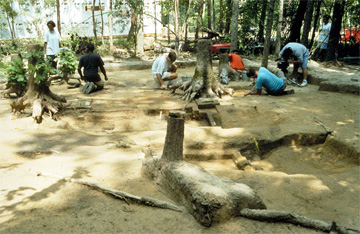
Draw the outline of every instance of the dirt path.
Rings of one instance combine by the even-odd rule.
[[[84,179],[141,196],[145,195],[171,202],[152,182],[141,176],[141,163],[144,156],[144,149],[151,148],[155,154],[161,154],[166,132],[166,114],[168,110],[182,108],[185,103],[179,100],[180,92],[171,96],[168,91],[154,90],[150,88],[152,80],[150,70],[109,72],[109,80],[105,90],[88,95],[82,94],[79,89],[67,89],[65,85],[52,85],[52,91],[64,95],[76,105],[91,103],[91,110],[68,110],[55,122],[48,118],[40,126],[34,123],[28,113],[15,117],[10,114],[9,98],[0,100],[0,144],[1,152],[0,175],[0,233],[322,233],[288,224],[276,224],[253,221],[243,218],[237,218],[205,228],[198,224],[190,214],[126,203],[81,185],[63,182],[53,178],[35,176],[37,170],[59,175]],[[241,83],[244,89],[238,90],[233,97],[225,97],[220,100],[220,114],[224,128],[204,126],[206,122],[187,119],[185,129],[185,155],[195,150],[200,156],[188,160],[218,175],[244,183],[255,189],[269,209],[284,210],[298,213],[309,217],[356,228],[360,228],[359,163],[358,155],[346,151],[350,143],[357,149],[359,138],[359,97],[354,95],[318,91],[318,86],[310,85],[304,88],[294,87],[295,95],[281,97],[263,96],[242,97],[248,84]],[[325,131],[315,120],[318,119],[335,133],[325,143],[311,146],[292,144],[275,148],[268,152],[262,160],[254,159],[252,168],[244,171],[238,170],[231,159],[206,160],[209,151],[220,150],[220,156],[231,150],[228,142],[252,141],[252,137],[271,139],[290,133],[315,131]],[[194,67],[180,69],[180,75],[192,75]],[[255,107],[259,110],[257,115],[245,111]],[[344,76],[353,74],[343,72]],[[324,76],[332,74],[324,72]]]

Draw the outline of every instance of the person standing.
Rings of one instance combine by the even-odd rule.
[[[170,53],[162,55],[155,60],[152,66],[152,73],[154,80],[155,83],[158,88],[159,85],[161,89],[167,89],[167,87],[164,82],[173,80],[177,78],[178,74],[176,73],[177,67],[174,63],[176,59],[176,53],[174,52],[170,52]]]
[[[61,39],[60,35],[56,29],[55,30],[56,24],[52,21],[48,21],[47,24],[48,29],[44,34],[44,51],[46,55],[46,58],[52,63],[52,67],[57,68],[57,62],[55,61],[56,55],[59,51],[61,47]]]
[[[329,15],[325,15],[323,18],[323,24],[320,28],[319,33],[319,37],[318,44],[320,44],[320,48],[319,53],[320,61],[324,60],[324,58],[326,54],[327,47],[329,39],[329,37],[331,29],[331,23],[329,22],[330,18],[330,16]]]
[[[283,47],[279,54],[279,58],[284,58],[290,65],[290,63],[294,64],[294,68],[292,74],[291,79],[295,81],[297,79],[298,69],[300,65],[301,65],[303,76],[303,80],[301,86],[303,87],[307,85],[308,69],[307,65],[309,57],[309,52],[307,48],[303,45],[299,43],[291,42],[290,42]]]
[[[90,43],[87,45],[86,54],[80,57],[78,68],[78,72],[82,80],[83,80],[87,83],[83,86],[82,91],[83,93],[88,94],[92,92],[100,90],[104,88],[104,83],[101,79],[100,75],[98,73],[98,68],[101,68],[100,69],[103,74],[106,81],[108,80],[105,68],[104,67],[104,63],[100,55],[93,53],[94,51],[94,45]],[[81,70],[83,66],[84,68],[84,75],[83,75]]]
[[[244,96],[253,95],[261,95],[262,91],[262,88],[265,88],[266,92],[271,95],[277,96],[289,94],[294,94],[294,90],[293,89],[286,91],[285,89],[287,85],[286,80],[286,78],[280,78],[275,75],[263,67],[259,67],[261,68],[257,71],[256,72],[254,68],[250,68],[247,73],[247,76],[251,78],[256,79],[256,84],[252,91],[250,91],[244,94]]]

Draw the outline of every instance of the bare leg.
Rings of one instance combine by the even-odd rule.
[[[308,74],[308,68],[302,68],[303,78],[303,80],[307,80]]]

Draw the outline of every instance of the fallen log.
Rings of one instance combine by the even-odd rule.
[[[76,179],[68,177],[63,177],[56,175],[51,174],[44,172],[37,172],[36,175],[39,176],[45,176],[55,178],[69,182],[71,182],[81,184],[100,191],[106,194],[109,194],[124,201],[128,203],[128,200],[134,201],[140,204],[166,209],[174,210],[175,211],[182,212],[183,208],[180,207],[168,202],[159,200],[151,197],[145,196],[142,197],[131,194],[121,191],[105,187],[96,183],[80,179]]]

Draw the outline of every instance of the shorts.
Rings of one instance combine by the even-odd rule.
[[[172,73],[168,72],[164,72],[161,78],[163,80],[169,78],[170,78],[170,74]],[[154,79],[157,80],[157,78],[156,73],[154,73],[152,74]]]
[[[326,50],[327,48],[328,43],[322,43],[320,47],[320,49]],[[320,43],[321,43],[321,42],[320,41]]]
[[[54,61],[56,57],[56,55],[46,55],[46,56],[49,62],[50,60],[51,63],[53,68],[57,68],[57,61]]]
[[[307,68],[307,65],[309,57],[309,51],[308,50],[304,53],[303,57],[303,61],[301,67],[303,68]]]

